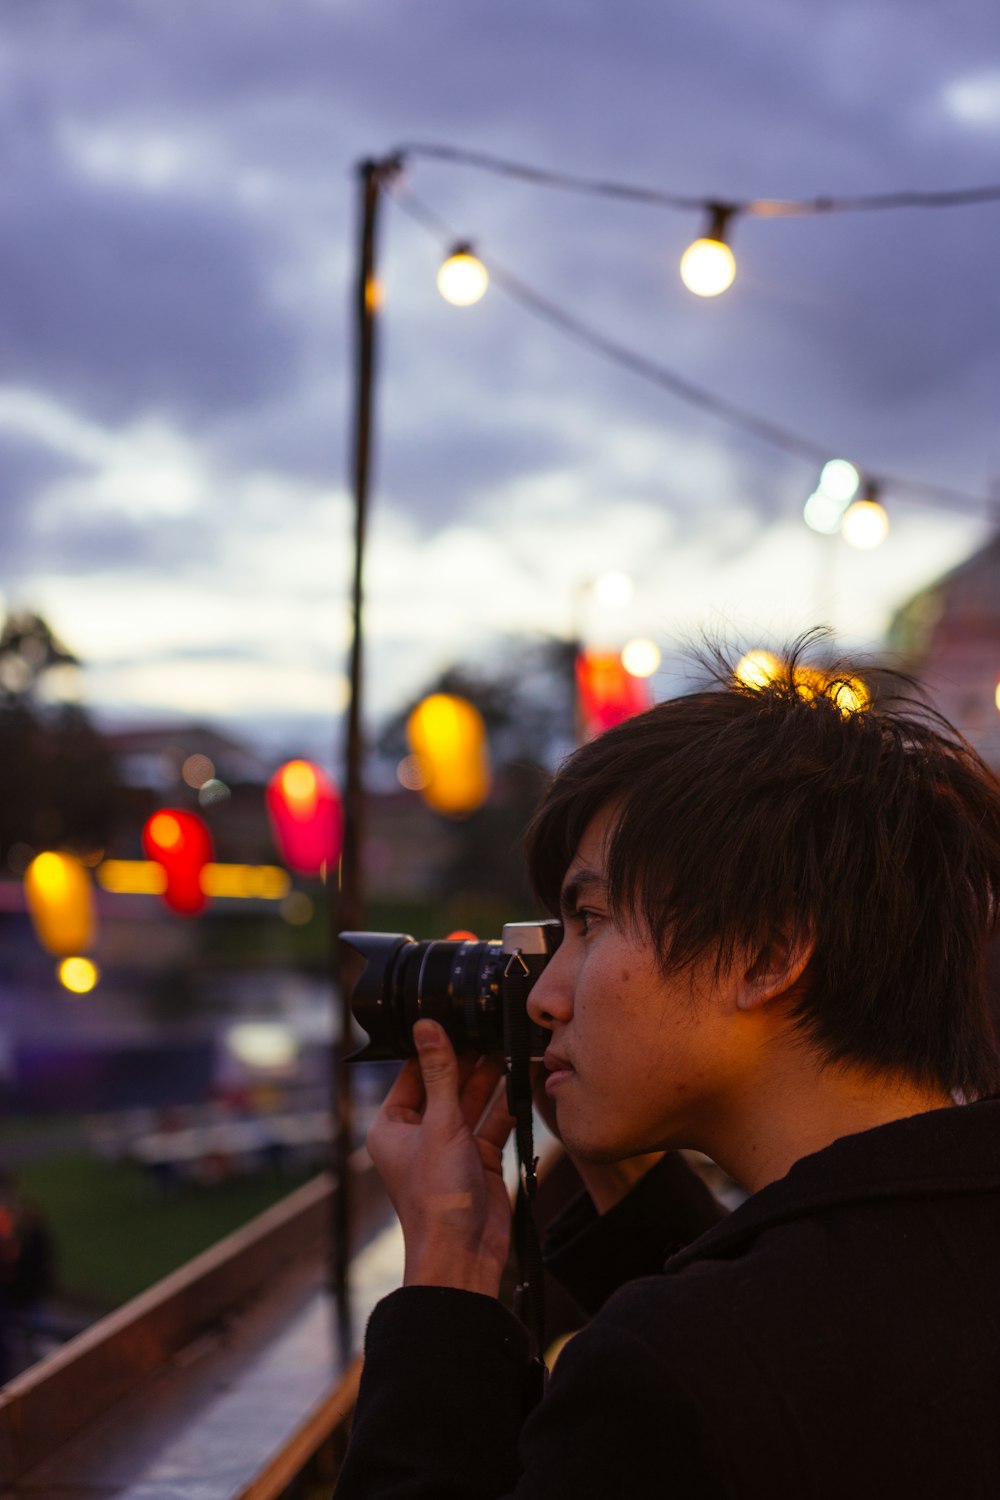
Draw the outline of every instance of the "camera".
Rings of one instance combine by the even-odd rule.
[[[455,939],[416,941],[409,935],[351,931],[339,934],[367,963],[355,986],[350,1004],[355,1019],[368,1035],[368,1045],[352,1056],[351,1061],[377,1061],[401,1059],[416,1055],[411,1031],[416,1020],[429,1017],[443,1026],[457,1052],[478,1055],[501,1053],[510,1060],[515,1036],[526,1027],[529,1058],[540,1059],[549,1041],[549,1032],[528,1020],[524,1010],[527,995],[562,939],[562,924],[556,921],[505,923],[501,940]]]

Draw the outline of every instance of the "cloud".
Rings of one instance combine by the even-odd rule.
[[[960,123],[975,129],[992,133],[1000,129],[1000,69],[995,68],[966,75],[955,79],[948,83],[943,91],[942,102],[945,111]]]
[[[821,13],[788,0],[706,0],[701,6],[526,0],[479,8],[398,0],[241,0],[237,6],[109,0],[99,11],[41,0],[10,8],[0,60],[0,288],[0,458],[5,472],[2,580],[10,598],[33,596],[92,667],[92,693],[141,706],[176,702],[305,715],[344,660],[351,530],[352,294],[357,228],[356,162],[404,140],[442,139],[565,169],[710,196],[806,195],[966,184],[992,172],[998,19],[992,0],[848,0]],[[386,200],[380,217],[379,266],[385,297],[378,347],[369,577],[370,701],[384,708],[443,659],[520,625],[566,631],[580,583],[611,562],[637,576],[636,622],[675,633],[707,611],[752,611],[806,625],[814,618],[813,543],[797,521],[813,469],[686,406],[541,324],[494,289],[479,307],[457,313],[433,289],[441,245]],[[992,267],[993,210],[736,222],[737,285],[715,305],[696,302],[679,285],[675,265],[701,218],[551,191],[413,157],[407,185],[492,258],[599,330],[711,391],[873,467],[982,489],[1000,458],[996,421],[998,289]],[[959,519],[913,510],[841,605],[844,630],[878,629],[888,591],[905,592],[979,533]]]

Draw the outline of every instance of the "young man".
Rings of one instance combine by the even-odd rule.
[[[420,1060],[403,1067],[368,1141],[398,1212],[406,1240],[405,1286],[378,1305],[368,1329],[366,1368],[337,1500],[631,1497],[993,1497],[1000,1493],[1000,1107],[1000,1059],[985,992],[985,949],[1000,909],[1000,783],[946,725],[912,705],[864,704],[856,680],[819,673],[793,657],[782,678],[754,690],[723,674],[717,688],[661,704],[580,749],[558,774],[529,832],[529,860],[539,895],[563,917],[564,939],[530,993],[529,1013],[550,1031],[546,1089],[559,1132],[589,1191],[555,1226],[549,1263],[593,1316],[562,1354],[539,1401],[520,1325],[497,1299],[511,1228],[499,1157],[509,1126],[494,1061],[460,1062],[434,1022],[414,1028]],[[675,1149],[705,1151],[751,1194],[724,1217]]]

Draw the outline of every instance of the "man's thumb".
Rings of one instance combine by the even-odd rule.
[[[426,1019],[422,1019],[414,1024],[413,1036],[426,1093],[428,1105],[435,1108],[445,1104],[455,1104],[457,1097],[457,1064],[453,1050],[442,1027],[436,1022]]]

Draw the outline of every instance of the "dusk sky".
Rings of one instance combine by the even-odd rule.
[[[326,744],[346,659],[350,532],[351,306],[358,160],[421,141],[707,199],[789,198],[962,188],[1000,182],[1000,10],[994,0],[845,0],[829,7],[783,0],[457,2],[429,0],[6,0],[0,50],[3,169],[0,185],[0,460],[3,466],[2,602],[39,610],[86,664],[85,702],[118,721],[187,716],[255,726],[265,740],[312,749]],[[680,283],[676,265],[702,216],[548,189],[413,155],[402,184],[483,255],[634,353],[876,472],[966,491],[970,503],[929,505],[903,483],[886,488],[889,540],[869,554],[807,530],[801,511],[820,469],[715,420],[570,341],[493,287],[478,306],[456,310],[434,288],[443,244],[387,198],[381,216],[382,317],[368,583],[368,700],[373,718],[397,706],[447,663],[486,652],[505,632],[582,630],[594,640],[649,634],[668,652],[706,627],[754,645],[825,621],[849,644],[876,649],[895,606],[984,542],[1000,474],[999,205],[736,222],[737,282],[715,302],[696,299]],[[611,568],[635,579],[633,603],[611,620],[588,592],[589,581]]]

